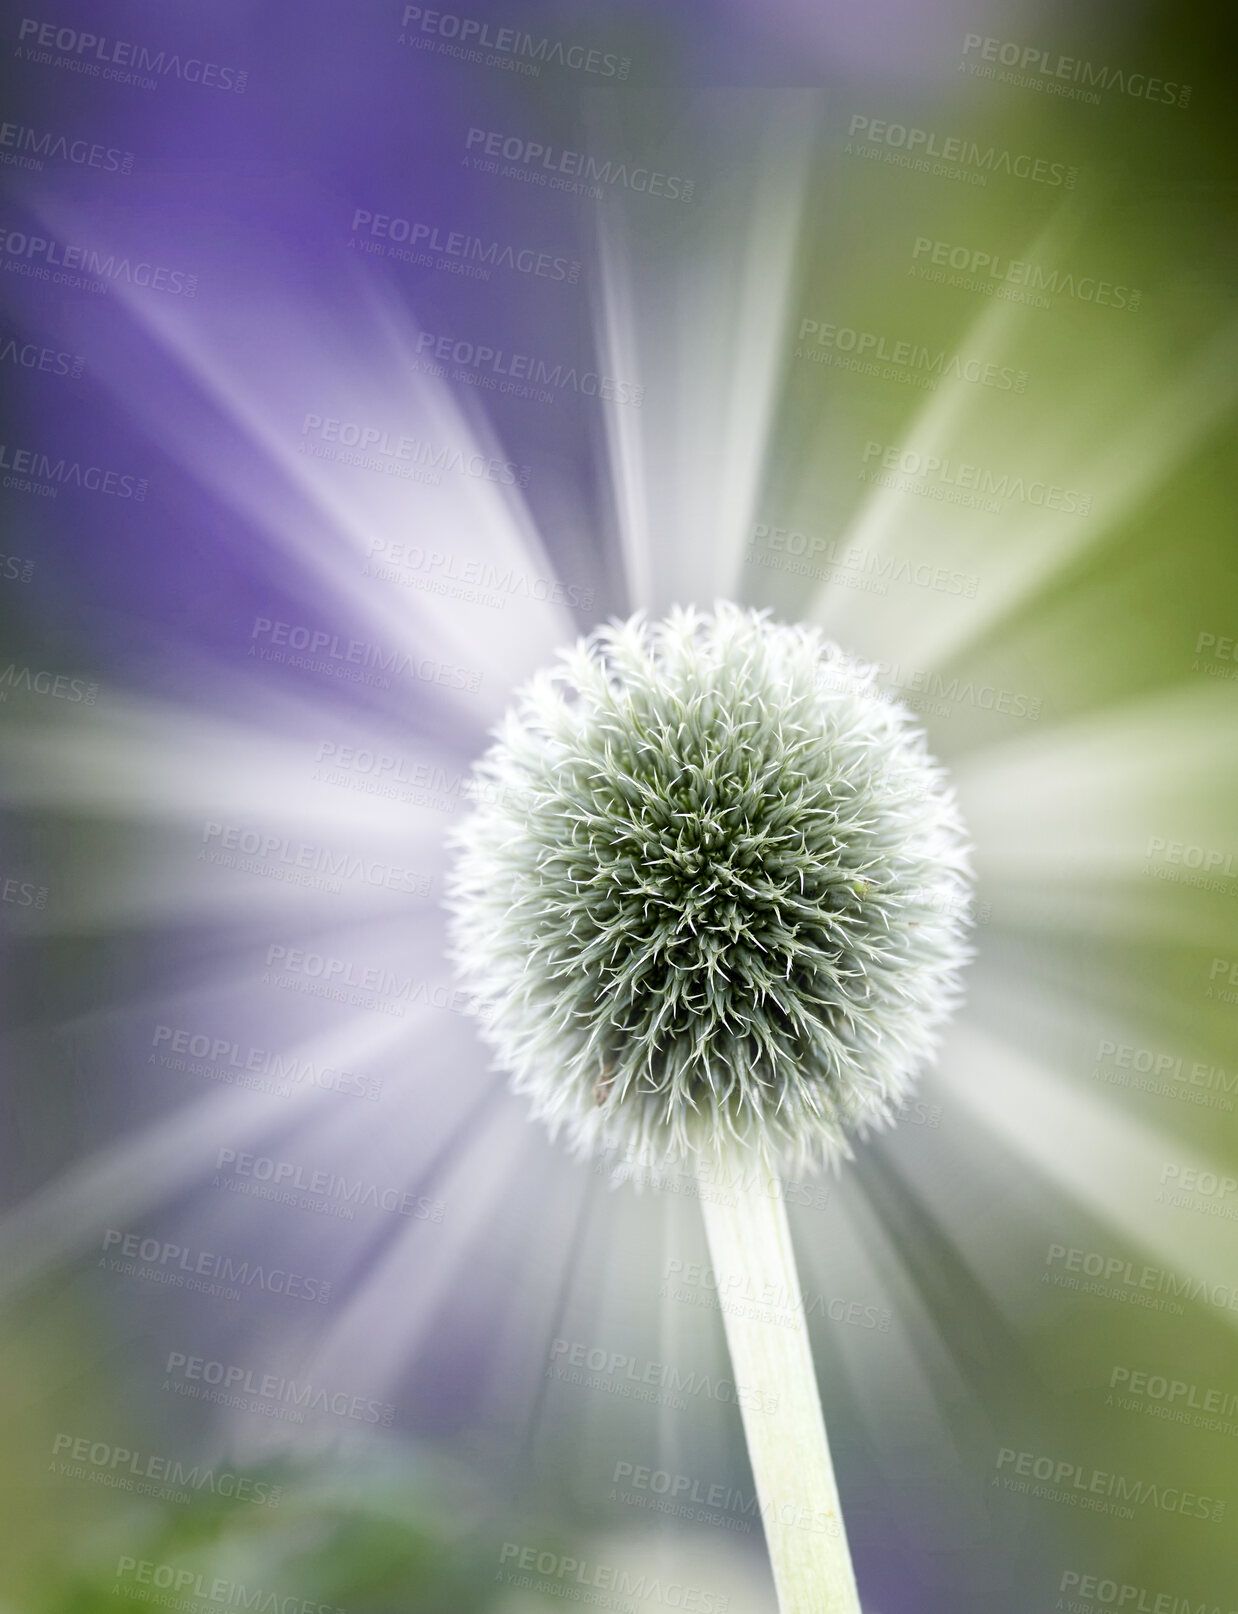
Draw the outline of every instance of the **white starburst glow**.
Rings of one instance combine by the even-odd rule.
[[[526,500],[468,478],[411,493],[397,481],[297,452],[306,410],[434,434],[489,458],[503,453],[484,417],[415,367],[416,329],[391,299],[362,293],[328,302],[288,295],[286,266],[276,262],[249,302],[217,316],[116,291],[140,335],[180,374],[186,407],[158,410],[139,368],[115,370],[118,387],[154,442],[240,517],[272,569],[314,609],[341,610],[378,640],[480,668],[484,695],[476,703],[428,683],[402,704],[433,720],[427,759],[466,768],[515,685],[572,635],[567,613],[529,601],[494,616],[366,579],[362,568],[375,532],[440,535],[501,569],[554,570]],[[438,1189],[453,1205],[441,1228],[409,1224],[369,1235],[311,1218],[313,1242],[345,1277],[322,1360],[389,1384],[432,1338],[496,1224],[576,1214],[581,1179],[502,1096],[469,1124],[469,1105],[487,1092],[471,1021],[442,1014],[380,1019],[290,997],[267,1004],[266,1031],[291,1053],[378,1068],[389,1080],[382,1102],[337,1125],[333,1095],[297,1102],[217,1091],[65,1168],[7,1224],[30,1277],[92,1247],[101,1222],[143,1214],[197,1191],[218,1142],[271,1149],[290,1136],[343,1172],[372,1171],[379,1157],[413,1190],[455,1128],[465,1127]],[[702,205],[697,251],[656,258],[663,294],[649,339],[644,244],[613,218],[602,235],[597,343],[615,371],[648,379],[648,410],[601,409],[631,604],[709,599],[730,588],[769,448],[800,206],[795,165],[755,163],[749,189]],[[1168,888],[1137,886],[1120,849],[1128,838],[1180,827],[1169,796],[1178,787],[1196,803],[1184,829],[1216,838],[1232,791],[1232,724],[1217,689],[1203,686],[960,757],[956,770],[988,897],[1029,949],[1051,949],[1062,928],[1086,928],[1101,941],[1179,911]],[[5,736],[5,801],[48,816],[95,814],[129,830],[139,855],[151,826],[199,827],[207,815],[264,819],[309,835],[341,835],[364,855],[439,858],[447,820],[420,808],[315,786],[306,777],[315,744],[340,726],[338,710],[311,685],[300,703],[284,699],[247,664],[242,675],[212,667],[197,702],[122,697],[65,723],[15,724]],[[1072,444],[1063,464],[1099,496],[1092,520],[1066,530],[1029,513],[985,553],[985,598],[957,621],[913,598],[900,610],[851,595],[844,624],[837,589],[802,604],[805,617],[830,611],[850,646],[937,666],[1001,622],[1091,545],[1209,429],[1233,387],[1232,341],[1224,336],[1178,371],[1146,412],[1128,402],[1149,384],[1139,363],[1094,375],[1073,410],[1029,404],[1028,461]],[[1033,1173],[1161,1259],[1210,1272],[1211,1246],[1194,1249],[1130,1197],[1130,1161],[1151,1165],[1166,1127],[1131,1123],[1104,1093],[1079,1105],[1077,1090],[1021,1052],[1015,1029],[951,1041],[944,1080],[1002,1170]],[[252,959],[272,938],[429,963],[440,937],[426,910],[372,914],[345,904],[323,917],[277,886],[202,890],[180,861],[148,863],[138,890],[110,870],[39,922],[68,931],[230,916],[238,931],[193,981],[158,985],[118,1009],[167,1007],[246,1019],[256,1000]],[[544,1368],[555,1281],[567,1270],[569,1239],[510,1249],[510,1271],[477,1301],[511,1347],[508,1395],[523,1407]],[[970,564],[976,555],[937,506],[874,492],[847,538]],[[918,452],[978,458],[987,438],[983,399],[940,392],[906,439]],[[399,700],[380,700],[355,725],[357,743],[401,752],[414,732]],[[969,1206],[949,1235],[983,1281],[986,1228]],[[975,338],[996,354],[1023,333],[1016,311],[986,310]],[[1062,1014],[1083,1036],[1092,1032],[1092,1010],[1064,984]],[[694,1331],[664,1305],[650,1351]],[[616,1271],[634,1223],[613,1212]],[[1005,1006],[978,976],[976,1010]],[[1111,880],[1110,892],[1077,892],[1088,872]],[[212,1227],[220,1201],[201,1198],[198,1226]],[[926,1194],[949,1187],[945,1168],[921,1182]],[[1221,916],[1195,942],[1227,938]],[[385,1139],[414,1139],[397,1163]],[[249,1220],[249,1237],[260,1247],[268,1224]],[[1127,1018],[1114,1014],[1113,1037],[1129,1035]],[[606,1318],[628,1315],[616,1294]],[[589,1291],[588,1270],[566,1279]]]

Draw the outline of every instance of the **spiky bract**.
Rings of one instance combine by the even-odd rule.
[[[473,778],[478,805],[455,835],[458,856],[449,887],[454,955],[465,983],[488,1008],[484,1033],[534,1111],[581,1150],[607,1149],[655,1171],[685,1154],[755,1147],[773,1162],[802,1164],[849,1153],[846,1131],[888,1121],[934,1046],[934,1033],[956,1003],[969,891],[965,838],[951,792],[908,713],[876,691],[871,674],[810,627],[777,625],[765,615],[722,603],[710,614],[684,608],[653,624],[637,617],[597,629],[522,687]]]

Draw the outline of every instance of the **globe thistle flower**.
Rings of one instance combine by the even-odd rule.
[[[472,780],[477,806],[455,835],[458,855],[449,890],[455,960],[464,982],[485,1006],[483,1033],[535,1112],[580,1152],[605,1149],[648,1172],[693,1155],[755,1150],[765,1163],[802,1165],[849,1155],[848,1133],[887,1123],[935,1046],[935,1034],[957,1001],[969,889],[965,837],[952,794],[909,713],[876,690],[873,674],[808,626],[782,626],[765,614],[721,602],[711,613],[677,608],[660,622],[637,616],[596,629],[521,688]]]

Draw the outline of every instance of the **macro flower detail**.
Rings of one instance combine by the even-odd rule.
[[[887,1123],[934,1049],[936,1033],[958,1001],[970,889],[966,836],[950,789],[909,712],[879,692],[873,673],[808,626],[783,624],[723,602],[711,612],[679,608],[655,623],[639,615],[595,629],[520,689],[471,781],[475,807],[453,836],[456,856],[449,887],[454,960],[464,983],[484,1005],[483,1034],[536,1113],[580,1151],[613,1150],[627,1165],[655,1171],[689,1155],[753,1148],[768,1162],[803,1165],[849,1155],[848,1132]]]

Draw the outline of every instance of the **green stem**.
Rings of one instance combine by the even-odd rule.
[[[709,1248],[721,1295],[751,1295],[772,1289],[777,1304],[769,1307],[735,1298],[721,1302],[735,1383],[762,1393],[738,1396],[781,1614],[862,1614],[820,1402],[781,1187],[774,1173],[750,1160],[732,1173],[701,1180],[701,1200]]]

